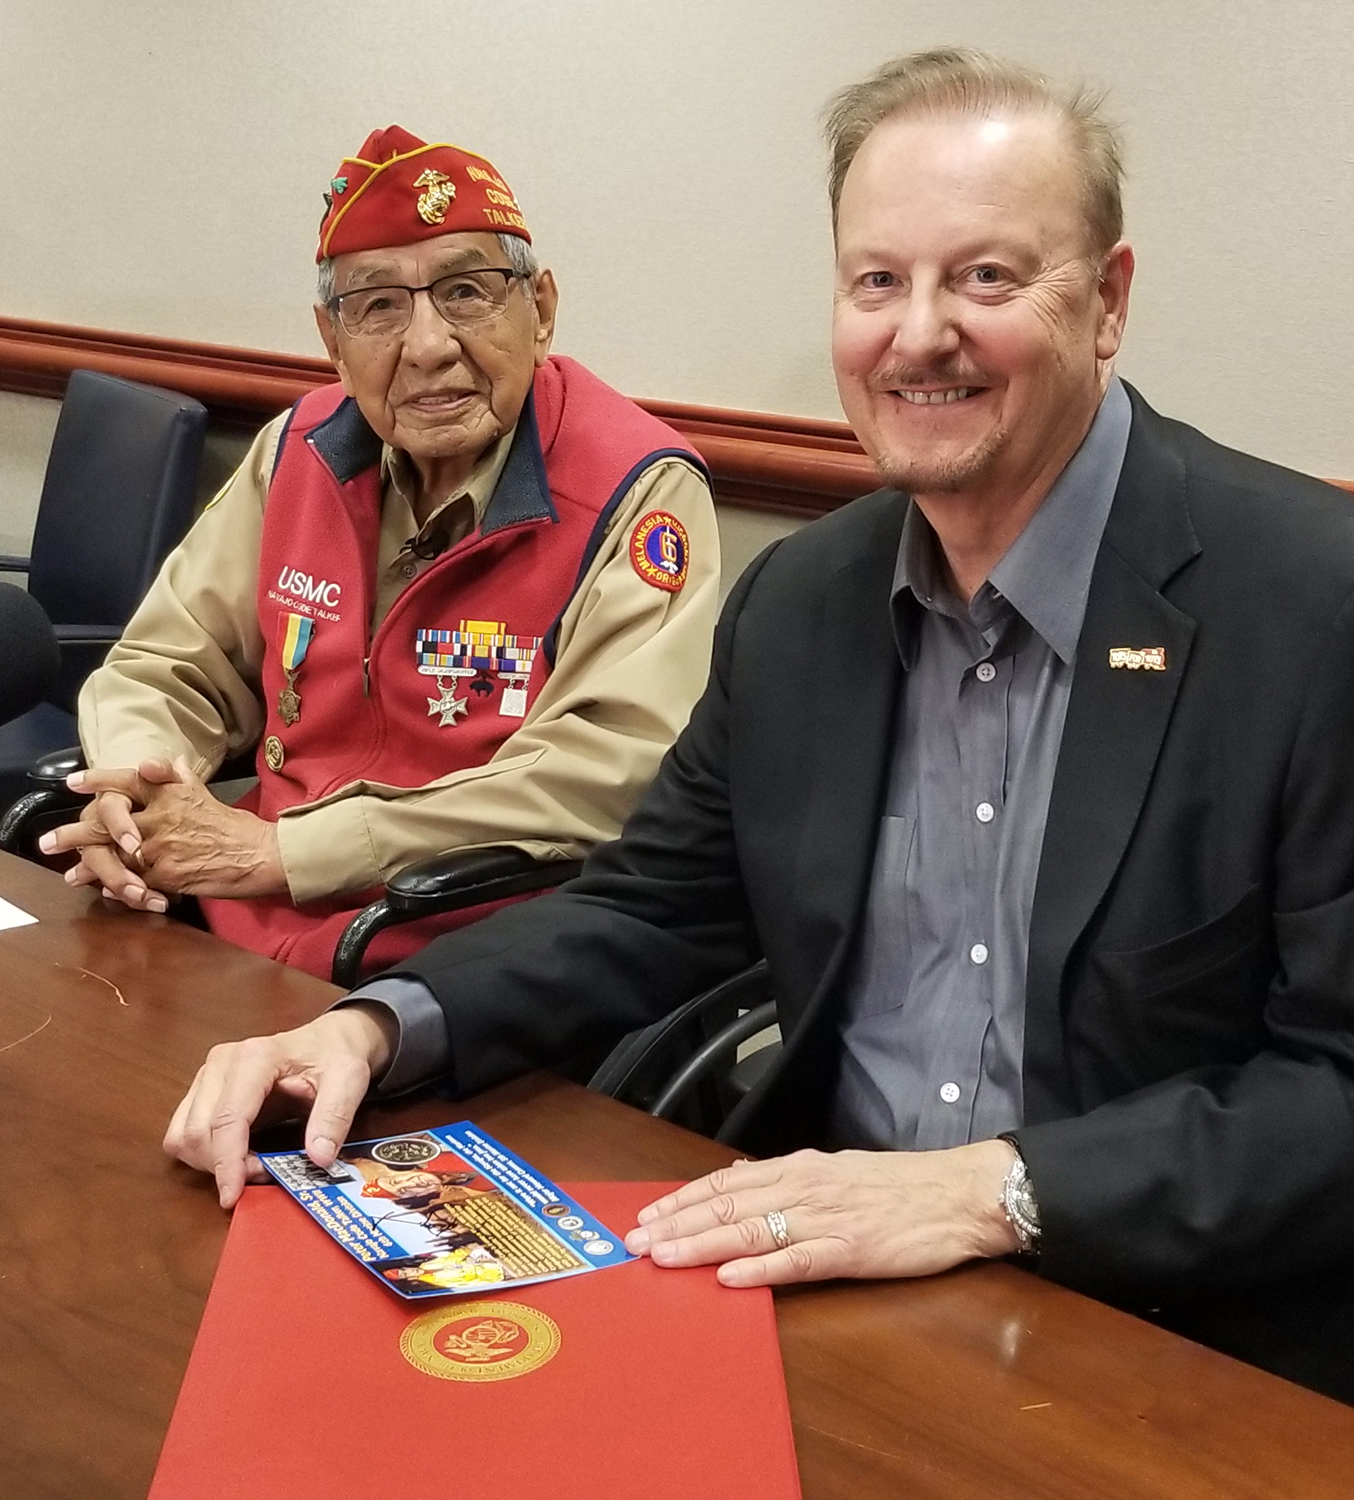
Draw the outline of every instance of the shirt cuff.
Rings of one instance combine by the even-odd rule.
[[[315,805],[303,804],[283,812],[275,823],[279,854],[293,904],[298,905],[343,894],[367,891],[384,883],[384,877],[375,859],[366,823],[362,797],[351,795]]]
[[[395,1015],[399,1030],[394,1055],[381,1076],[373,1081],[372,1092],[380,1098],[398,1094],[446,1073],[450,1067],[450,1046],[444,1013],[428,987],[420,980],[407,977],[390,977],[373,980],[338,1000],[330,1009],[336,1009],[360,1001],[376,1002]]]

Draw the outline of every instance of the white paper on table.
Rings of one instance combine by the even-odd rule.
[[[36,923],[38,919],[9,902],[0,897],[0,930],[8,929]]]

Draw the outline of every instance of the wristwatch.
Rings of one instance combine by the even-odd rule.
[[[1015,1152],[1015,1159],[1003,1183],[1000,1202],[1004,1215],[1018,1237],[1020,1254],[1033,1254],[1037,1252],[1041,1231],[1039,1208],[1018,1143],[1012,1136],[1004,1134],[998,1137],[1010,1144]]]

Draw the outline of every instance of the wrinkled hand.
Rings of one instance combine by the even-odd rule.
[[[246,811],[228,806],[218,801],[183,758],[177,758],[166,778],[152,788],[143,810],[133,816],[146,882],[158,890],[183,895],[214,897],[254,897],[284,892],[288,888],[280,857],[275,825]],[[152,762],[139,767],[140,777],[149,782],[160,774]]]
[[[1008,1142],[988,1141],[955,1149],[921,1152],[807,1151],[759,1162],[739,1162],[691,1183],[643,1209],[625,1244],[632,1253],[648,1253],[655,1264],[666,1268],[718,1263],[718,1279],[727,1286],[767,1285],[841,1277],[891,1278],[930,1275],[972,1258],[1004,1255],[1018,1249],[1018,1239],[1000,1207],[1001,1188],[1016,1154]],[[776,1209],[784,1214],[791,1245],[778,1250],[765,1216]]]
[[[65,872],[64,879],[73,886],[99,885],[104,896],[139,910],[165,912],[168,903],[160,888],[146,877],[142,855],[142,836],[133,818],[133,810],[146,808],[158,784],[175,779],[174,769],[166,761],[146,761],[139,767],[76,772],[66,779],[72,791],[92,794],[92,800],[83,808],[78,820],[49,832],[39,840],[39,848],[47,855],[78,851],[80,862]]]
[[[385,1007],[360,1003],[324,1014],[300,1028],[272,1036],[214,1046],[170,1122],[163,1143],[165,1151],[196,1169],[214,1174],[222,1207],[229,1209],[237,1202],[247,1181],[266,1181],[266,1173],[248,1146],[251,1125],[286,1118],[310,1105],[304,1149],[316,1166],[330,1168],[374,1074],[386,1065],[397,1042],[397,1021]]]

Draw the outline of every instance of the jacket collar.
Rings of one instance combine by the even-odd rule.
[[[530,393],[515,431],[504,468],[483,515],[480,528],[482,535],[531,521],[559,519],[550,496],[533,397]],[[351,397],[345,398],[332,415],[308,433],[307,441],[340,485],[345,485],[380,464],[384,446]]]
[[[558,521],[558,516],[550,495],[536,414],[534,394],[529,394],[515,430],[507,461],[481,521],[481,534],[485,536],[508,527],[539,520]]]
[[[1133,421],[1122,473],[1094,570],[1047,818],[1032,913],[1026,995],[1025,1112],[1029,1124],[1075,1111],[1063,1053],[1062,989],[1068,959],[1108,890],[1139,818],[1191,652],[1196,622],[1172,604],[1160,591],[1202,551],[1188,510],[1188,475],[1167,424],[1132,389]],[[1110,652],[1122,648],[1164,650],[1164,670],[1115,668]]]

